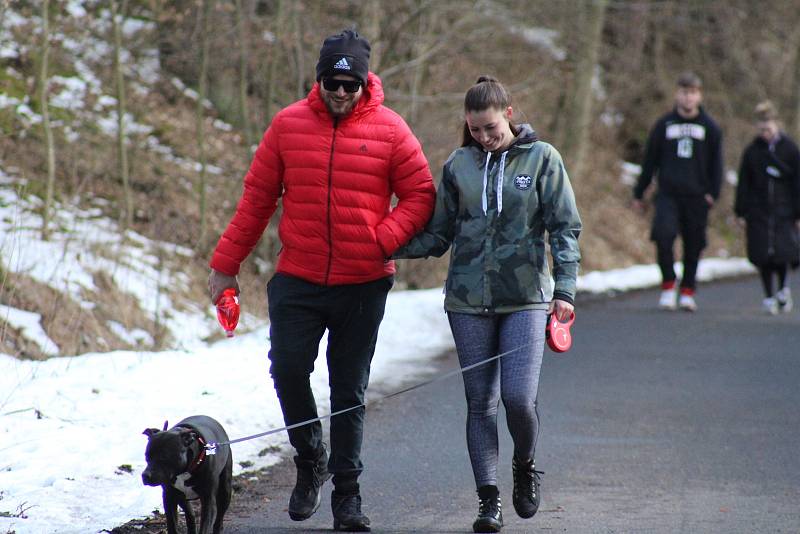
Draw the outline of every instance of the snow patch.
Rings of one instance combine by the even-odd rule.
[[[37,313],[16,309],[0,303],[0,325],[6,323],[19,330],[25,338],[32,341],[38,345],[42,353],[48,356],[58,355],[60,351],[57,345],[49,337],[41,325],[41,315]]]

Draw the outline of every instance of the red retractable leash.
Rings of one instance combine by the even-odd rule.
[[[557,353],[562,353],[567,351],[571,348],[572,342],[572,337],[569,329],[575,320],[575,314],[573,310],[570,314],[569,319],[565,322],[561,322],[554,313],[549,316],[545,332],[546,336],[546,341],[551,350]]]
[[[217,317],[220,324],[226,332],[226,336],[230,338],[234,336],[234,331],[238,323],[240,312],[239,298],[234,288],[226,288],[216,303],[217,311]]]

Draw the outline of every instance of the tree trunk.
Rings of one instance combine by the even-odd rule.
[[[381,19],[384,14],[385,6],[381,6],[381,0],[367,0],[361,5],[365,12],[363,18],[365,21],[365,37],[371,42],[370,65],[370,69],[374,72],[379,72],[383,60],[381,34]]]
[[[237,32],[239,40],[239,90],[240,128],[243,132],[244,141],[246,153],[246,161],[249,162],[251,155],[250,148],[252,144],[253,137],[247,98],[249,56],[247,46],[247,33],[245,27],[242,0],[235,0],[235,7]]]
[[[47,163],[47,180],[46,197],[43,215],[42,240],[48,240],[50,235],[50,220],[54,193],[55,173],[55,149],[49,116],[48,101],[48,88],[49,82],[48,71],[49,39],[50,35],[49,28],[49,0],[43,0],[41,8],[41,16],[43,22],[41,56],[39,78],[39,96],[43,130],[46,145]]]
[[[301,99],[305,97],[307,92],[305,84],[306,80],[305,63],[305,56],[303,20],[301,13],[304,8],[302,0],[294,0],[292,12],[295,41],[294,44],[297,68],[297,75],[296,98]]]
[[[124,1],[121,10],[118,0],[112,0],[111,4],[112,12],[112,25],[114,45],[114,70],[116,89],[118,164],[118,172],[123,185],[123,210],[124,214],[121,218],[124,229],[131,228],[133,220],[133,206],[132,195],[129,182],[129,173],[126,142],[125,117],[126,111],[125,85],[120,56],[122,44],[120,24],[118,20],[118,15],[124,17],[127,1]]]
[[[666,34],[668,30],[663,27],[663,20],[671,20],[674,16],[673,6],[669,3],[665,3],[660,9],[651,9],[650,12],[652,19],[651,23],[653,32],[653,65],[655,73],[657,88],[661,96],[671,96],[674,89],[674,77],[669,73],[665,62],[668,52],[665,45]]]
[[[417,38],[412,48],[415,57],[423,57],[427,47],[432,39],[435,26],[435,12],[431,12],[429,15],[420,17],[418,21],[418,33]],[[419,90],[427,68],[427,60],[425,59],[416,64],[413,74],[410,91],[411,100],[409,112],[409,122],[414,126],[418,118],[419,102]]]
[[[206,207],[207,164],[206,157],[204,124],[205,120],[204,105],[207,93],[207,78],[209,45],[208,32],[208,20],[213,0],[202,0],[198,15],[198,26],[200,30],[201,41],[200,52],[200,71],[198,77],[198,97],[196,107],[196,141],[198,149],[198,156],[200,167],[200,172],[198,186],[200,227],[197,246],[202,247],[205,241],[207,224]]]
[[[266,119],[265,124],[269,125],[275,113],[275,105],[277,85],[277,64],[278,54],[282,40],[281,34],[284,30],[286,20],[286,4],[285,0],[278,0],[277,16],[274,25],[274,40],[271,46],[269,57],[268,69],[267,92],[265,102]]]
[[[591,121],[593,96],[592,91],[592,83],[598,63],[599,50],[602,44],[602,32],[607,0],[593,0],[587,12],[585,21],[580,27],[580,33],[583,37],[579,48],[570,97],[566,101],[565,123],[563,127],[563,144],[560,148],[568,161],[571,176],[578,177],[582,175],[585,164],[586,147],[588,143]]]

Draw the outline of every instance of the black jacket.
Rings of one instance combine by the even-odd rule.
[[[657,171],[659,193],[681,196],[702,196],[709,193],[715,200],[719,196],[722,178],[722,134],[720,129],[701,106],[698,116],[692,119],[685,119],[674,110],[660,118],[651,131],[648,139],[642,171],[634,190],[634,198],[641,199]]]
[[[751,142],[743,153],[739,173],[734,210],[737,216],[745,218],[747,225],[747,247],[748,259],[757,266],[768,262],[797,264],[800,259],[800,249],[795,221],[800,220],[800,153],[796,144],[782,132],[772,152],[764,138],[758,137]]]

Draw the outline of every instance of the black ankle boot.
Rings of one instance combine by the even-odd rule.
[[[334,489],[331,495],[331,506],[334,519],[333,528],[335,531],[358,532],[370,532],[370,519],[361,512],[361,498],[357,483],[354,488],[349,487],[344,491],[338,487]]]
[[[503,524],[501,501],[497,487],[490,485],[478,487],[479,505],[478,516],[473,525],[473,531],[476,533],[493,533],[500,532]]]
[[[328,456],[324,446],[315,458],[304,458],[296,455],[294,459],[297,469],[297,481],[290,498],[288,510],[290,518],[295,521],[302,521],[308,518],[316,512],[320,505],[321,499],[320,489],[323,484],[330,476],[327,469]]]
[[[545,473],[535,470],[535,463],[533,459],[525,460],[520,460],[515,456],[512,461],[513,483],[513,492],[512,499],[515,510],[520,517],[525,518],[529,518],[536,514],[538,510],[540,502],[540,475]]]

